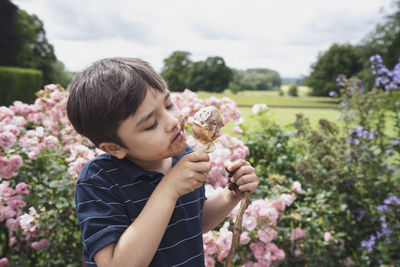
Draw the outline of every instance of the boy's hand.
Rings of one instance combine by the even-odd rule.
[[[199,151],[194,152],[189,154],[180,159],[178,163],[168,172],[162,181],[166,182],[174,197],[178,198],[183,195],[193,191],[197,188],[201,187],[206,180],[207,176],[207,172],[211,171],[211,165],[209,162],[210,159],[208,153]]]
[[[250,165],[250,163],[244,160],[238,160],[234,162],[225,162],[225,169],[229,172],[235,172],[231,178],[231,182],[237,185],[236,189],[233,191],[235,195],[239,195],[241,196],[244,192],[249,191],[247,192],[253,193],[257,189],[258,185],[258,179],[255,173],[255,169]]]

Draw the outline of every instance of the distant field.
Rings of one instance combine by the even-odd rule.
[[[225,96],[230,98],[236,102],[240,106],[251,106],[258,103],[264,103],[270,106],[301,107],[314,107],[335,108],[337,104],[337,100],[333,98],[323,97],[311,97],[305,96],[307,91],[307,87],[299,87],[300,97],[283,96],[279,96],[279,91],[242,91],[236,94],[231,93],[230,91],[226,91],[223,93],[197,92],[198,96],[201,98],[207,98],[211,96],[221,97]],[[283,86],[282,89],[283,91],[287,90],[287,86]]]
[[[282,127],[284,127],[294,122],[296,118],[296,114],[301,113],[305,115],[305,117],[309,118],[311,126],[314,128],[318,125],[318,121],[321,119],[326,119],[333,122],[338,123],[337,117],[339,116],[340,112],[335,109],[317,109],[313,108],[309,109],[305,108],[276,108],[272,107],[271,109],[274,115],[275,122]],[[251,117],[252,112],[250,107],[240,107],[240,110],[244,119],[244,124],[252,124]],[[233,123],[230,123],[223,128],[227,132],[232,133],[234,125]]]
[[[254,104],[265,103],[269,106],[273,113],[276,123],[283,127],[284,127],[294,122],[297,113],[303,113],[310,121],[311,126],[314,128],[317,126],[320,119],[326,119],[341,125],[341,122],[336,119],[341,114],[337,108],[338,100],[334,98],[322,97],[310,97],[306,96],[308,89],[307,87],[299,87],[300,97],[280,96],[278,91],[243,91],[233,95],[229,90],[218,94],[206,92],[197,92],[198,97],[203,98],[207,98],[211,96],[220,97],[229,97],[237,103],[244,119],[244,124],[252,124],[251,117],[252,112],[251,108]],[[392,127],[394,120],[388,117],[387,133],[390,135],[394,134]],[[225,132],[232,134],[234,125],[233,123],[230,123],[223,128]],[[287,90],[288,86],[284,86],[282,90]]]

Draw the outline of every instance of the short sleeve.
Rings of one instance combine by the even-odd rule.
[[[100,249],[113,242],[117,242],[124,231],[131,223],[126,211],[125,205],[119,198],[118,189],[118,185],[110,183],[106,172],[99,166],[93,162],[82,171],[76,190],[76,211],[82,236],[85,253],[92,262],[94,256]]]

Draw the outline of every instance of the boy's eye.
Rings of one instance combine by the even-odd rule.
[[[170,110],[168,109],[170,109],[175,105],[172,103],[168,105],[167,104],[166,109]]]
[[[157,120],[155,120],[155,122],[149,127],[144,130],[148,131],[156,128],[158,124]]]

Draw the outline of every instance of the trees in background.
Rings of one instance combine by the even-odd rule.
[[[318,60],[311,66],[312,72],[305,80],[305,84],[312,88],[312,95],[319,96],[328,96],[329,92],[333,91],[339,94],[339,88],[336,84],[336,79],[339,74],[343,74],[350,78],[352,76],[356,76],[362,80],[365,88],[372,88],[374,84],[375,80],[370,71],[370,57],[376,54],[380,54],[383,59],[383,63],[389,68],[393,68],[398,62],[400,55],[400,0],[393,0],[392,4],[395,9],[394,13],[386,17],[383,23],[377,25],[374,31],[367,35],[359,45],[353,46],[349,44],[334,44],[325,52],[319,55]]]
[[[38,69],[42,71],[44,84],[54,83],[58,83],[62,82],[62,85],[66,87],[71,79],[71,74],[66,71],[64,65],[58,61],[55,55],[53,45],[48,42],[44,28],[43,22],[35,15],[29,14],[23,10],[21,10],[15,5],[8,0],[1,0],[0,5],[0,66],[12,66],[17,67]]]
[[[359,48],[348,44],[343,45],[333,44],[327,52],[320,54],[316,63],[311,66],[312,72],[305,80],[306,85],[313,89],[311,95],[316,96],[328,96],[331,91],[339,92],[339,88],[336,84],[336,80],[339,74],[343,74],[349,77],[355,75],[363,69],[363,65],[360,56]]]
[[[164,59],[164,65],[161,72],[162,79],[165,79],[169,87],[173,91],[182,91],[186,88],[189,88],[195,91],[201,91],[221,92],[228,87],[229,84],[232,79],[232,71],[225,63],[224,58],[217,56],[209,57],[204,61],[199,61],[193,62],[190,58],[191,53],[184,51],[175,51],[168,58]]]
[[[161,76],[165,79],[169,87],[173,91],[183,91],[186,87],[194,91],[201,91],[222,92],[228,88],[235,92],[242,90],[269,90],[278,89],[281,84],[281,79],[279,73],[270,69],[260,68],[241,70],[232,69],[227,66],[223,58],[218,56],[210,57],[203,61],[197,61],[195,62],[190,59],[191,53],[184,51],[174,51],[168,58],[164,59],[164,65],[161,72]]]
[[[161,74],[162,78],[166,81],[170,89],[174,91],[182,91],[188,87],[188,79],[190,68],[193,62],[190,58],[191,53],[184,51],[175,51],[167,58],[163,60],[164,65],[162,69]]]
[[[279,89],[281,85],[281,79],[279,73],[275,71],[269,69],[263,68],[252,68],[254,69],[240,70],[234,70],[233,80],[230,85],[230,88],[235,92],[242,90],[272,90]]]
[[[232,79],[232,71],[225,63],[224,58],[217,56],[213,57],[209,57],[204,61],[194,62],[191,67],[189,73],[189,79],[188,83],[190,88],[196,90],[216,92],[222,92],[228,88],[229,84]]]

